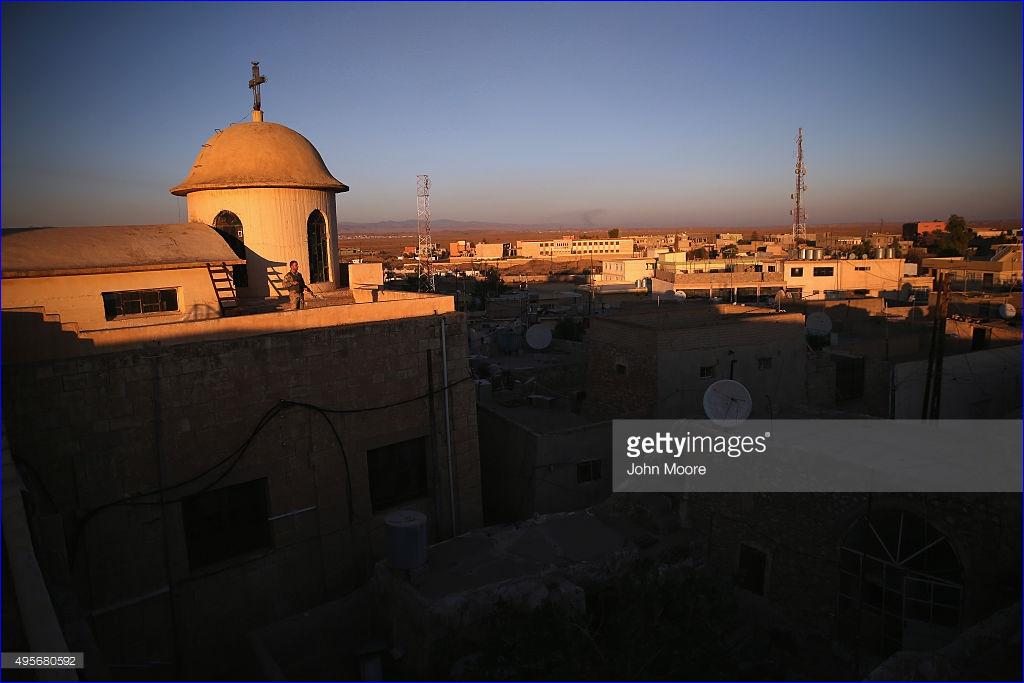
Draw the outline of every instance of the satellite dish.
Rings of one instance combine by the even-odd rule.
[[[705,391],[703,399],[703,406],[706,416],[717,425],[724,427],[731,427],[740,424],[750,415],[752,407],[752,400],[749,392],[743,384],[734,380],[724,379],[715,382]]]
[[[534,324],[526,331],[526,340],[527,344],[531,349],[538,350],[546,349],[550,344],[552,340],[552,333],[550,328],[542,324]]]
[[[899,300],[904,302],[909,300],[913,293],[913,286],[909,283],[904,283],[901,288],[899,294]]]
[[[677,298],[686,300],[686,294],[684,290],[675,290],[673,295]]]
[[[1004,319],[1008,320],[1014,318],[1017,312],[1015,307],[1009,303],[1002,303],[998,308],[999,315]]]
[[[830,333],[832,329],[832,322],[828,315],[822,312],[816,312],[807,316],[805,325],[808,334],[817,337],[827,337]]]

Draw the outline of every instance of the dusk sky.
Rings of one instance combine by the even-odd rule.
[[[958,213],[974,219],[1021,216],[1021,4],[343,4],[90,4],[20,5],[3,5],[3,226],[176,222],[185,203],[167,190],[185,177],[200,146],[215,130],[250,117],[249,60],[258,59],[270,82],[262,89],[266,119],[293,127],[317,146],[333,174],[352,188],[339,199],[339,223],[415,219],[415,175],[431,174],[434,218],[507,222],[647,226],[788,224],[797,127],[806,130],[809,223],[931,219]]]

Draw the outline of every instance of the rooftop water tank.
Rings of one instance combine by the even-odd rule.
[[[402,510],[390,514],[385,518],[387,550],[389,563],[393,569],[404,570],[411,570],[419,568],[425,565],[427,560],[427,520],[425,515],[417,511],[409,510]]]

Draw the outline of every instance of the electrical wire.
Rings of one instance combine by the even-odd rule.
[[[161,488],[129,495],[119,500],[102,504],[86,512],[79,520],[72,535],[69,555],[73,567],[81,538],[87,524],[101,512],[120,506],[159,506],[180,502],[186,498],[210,490],[230,474],[260,432],[274,418],[290,408],[301,407],[318,413],[325,419],[339,447],[345,469],[348,516],[350,525],[355,517],[352,499],[351,473],[347,455],[340,435],[329,415],[357,414],[388,409],[425,399],[459,385],[474,378],[467,376],[446,385],[411,398],[377,406],[347,409],[327,408],[310,403],[281,399],[265,412],[242,444],[222,459],[198,473],[180,482]],[[202,479],[224,465],[229,465],[218,476],[197,490],[171,500],[143,501],[138,500],[174,491]]]

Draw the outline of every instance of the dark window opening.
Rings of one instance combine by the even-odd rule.
[[[592,460],[577,463],[577,483],[583,483],[600,480],[602,475],[601,460]]]
[[[737,586],[759,595],[765,595],[767,572],[767,553],[741,542],[735,581]]]
[[[307,222],[307,237],[310,272],[310,283],[329,282],[329,265],[326,224],[323,214],[318,210],[314,210],[309,216]]]
[[[861,357],[855,357],[833,354],[836,370],[836,401],[842,401],[863,397],[864,391],[865,359]]]
[[[377,512],[414,499],[426,496],[428,492],[426,465],[427,441],[426,436],[413,439],[370,450],[366,453],[368,468],[372,509]]]
[[[201,493],[184,499],[182,503],[182,512],[190,569],[196,569],[271,546],[270,528],[268,518],[267,478],[262,478],[248,482],[229,486]]]
[[[770,370],[772,367],[772,357],[762,357],[758,359],[758,370]]]
[[[616,374],[623,375],[627,374],[628,367],[626,363],[621,362],[617,362],[615,365]]]
[[[113,320],[120,317],[178,311],[178,288],[168,288],[166,289],[140,290],[113,292],[102,292],[106,320]]]
[[[213,226],[222,236],[235,253],[238,258],[247,258],[244,243],[244,231],[242,223],[236,214],[226,210],[220,212],[214,219]],[[236,287],[248,287],[247,266],[244,264],[232,266],[232,279]]]
[[[699,378],[715,378],[715,365],[710,365],[708,366],[701,366],[699,372]]]
[[[978,326],[973,327],[971,351],[974,351],[988,348],[991,337],[991,329],[986,327]]]
[[[834,267],[814,267],[813,270],[813,276],[818,277],[833,276],[834,272]]]
[[[792,277],[803,277],[803,267],[795,267],[791,268],[790,275]]]

